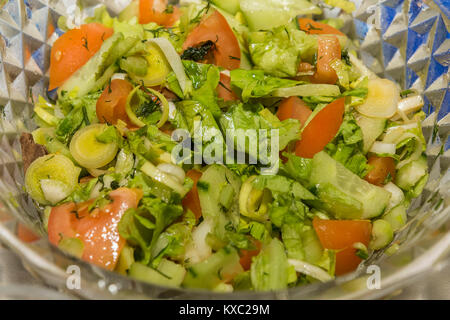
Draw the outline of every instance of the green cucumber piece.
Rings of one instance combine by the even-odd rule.
[[[319,209],[323,209],[331,213],[338,219],[369,219],[381,215],[389,203],[391,193],[380,187],[373,185],[362,179],[350,171],[323,151],[316,154],[313,158],[310,179],[310,184],[317,189],[318,197],[320,201],[312,201],[311,204]]]
[[[243,272],[242,267],[239,262],[240,258],[236,250],[232,248],[225,247],[212,255],[204,261],[193,265],[188,268],[186,276],[183,282],[183,287],[194,288],[212,289],[216,287],[221,283],[232,279],[236,275]]]
[[[388,211],[387,213],[383,215],[382,219],[385,220],[390,223],[391,226],[394,232],[399,230],[400,229],[406,224],[407,220],[407,215],[405,205],[401,204],[397,206]]]
[[[404,190],[408,190],[415,186],[428,172],[427,160],[425,156],[421,156],[418,160],[410,162],[398,170],[395,180],[395,184]]]
[[[184,267],[176,263],[166,259],[162,259],[157,269],[153,269],[143,264],[139,263],[134,263],[130,266],[129,270],[128,275],[133,278],[141,281],[163,286],[174,287],[179,287],[183,281],[186,274],[186,271]]]
[[[121,274],[126,275],[131,265],[135,262],[134,255],[134,250],[131,246],[126,245],[122,250],[120,254],[118,262],[116,266],[115,271]]]
[[[202,208],[202,214],[205,219],[210,218],[216,219],[225,213],[225,216],[229,217],[230,221],[235,225],[239,225],[239,211],[238,198],[241,185],[241,181],[239,177],[225,166],[217,164],[212,164],[204,172],[197,185],[201,208]],[[231,204],[229,199],[225,199],[231,194],[228,193],[232,193]]]
[[[367,117],[362,115],[358,115],[356,119],[357,123],[360,127],[362,131],[363,135],[363,149],[364,153],[367,153],[373,144],[377,139],[384,131],[386,127],[387,121],[386,119],[376,118]]]
[[[234,15],[239,11],[240,7],[240,0],[211,0],[212,4],[213,4],[231,14]]]
[[[383,248],[387,246],[392,240],[394,235],[392,227],[390,223],[383,219],[379,219],[374,221],[372,225],[372,229],[371,240],[369,244],[369,248],[373,250],[378,250]]]
[[[258,256],[254,259],[250,269],[252,285],[255,289],[260,291],[277,290],[286,289],[288,282],[288,270],[289,266],[283,243],[274,237],[268,245],[263,248]]]
[[[271,29],[286,24],[298,15],[305,14],[321,14],[322,10],[307,0],[286,0],[282,1],[276,0],[240,0],[240,9],[244,14],[251,30],[255,31]]]

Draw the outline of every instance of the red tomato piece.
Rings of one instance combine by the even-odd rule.
[[[325,146],[336,136],[343,121],[343,116],[345,109],[345,98],[341,98],[329,104],[315,115],[303,130],[301,138],[296,145],[296,155],[305,158],[312,158],[317,153],[324,149]]]
[[[367,246],[370,240],[372,226],[370,221],[366,220],[323,220],[316,217],[313,220],[313,226],[323,247],[327,249],[336,250],[338,251],[336,255],[336,275],[341,275],[355,270],[361,261],[361,259],[355,254],[356,250],[353,246],[355,243],[360,242]]]
[[[113,191],[109,194],[112,202],[101,208],[96,208],[91,212],[87,211],[89,206],[93,200],[78,204],[71,202],[52,208],[48,224],[48,229],[49,241],[57,246],[62,238],[78,238],[83,242],[84,247],[82,259],[110,270],[114,269],[119,257],[121,251],[126,241],[119,235],[118,228],[118,224],[125,211],[130,208],[136,208],[143,194],[141,189],[120,188]]]
[[[50,77],[49,90],[52,90],[62,85],[71,75],[85,64],[100,48],[104,41],[110,37],[113,33],[113,29],[106,27],[99,23],[90,23],[82,25],[79,29],[69,30],[56,40],[51,49],[50,64]]]
[[[223,15],[216,11],[202,21],[188,36],[183,45],[183,50],[209,40],[215,43],[214,58],[214,64],[229,70],[236,69],[240,67],[241,52],[238,40]]]

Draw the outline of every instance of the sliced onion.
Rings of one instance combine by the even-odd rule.
[[[335,85],[323,84],[306,84],[287,88],[282,88],[275,90],[271,93],[271,96],[276,97],[281,97],[302,96],[304,97],[309,96],[339,96],[341,93],[339,87]]]
[[[127,76],[127,74],[123,73],[116,73],[111,77],[111,81],[117,79],[121,80],[125,80]]]
[[[107,173],[109,172],[107,170],[97,169],[87,169],[87,170],[91,176],[96,177],[98,177]]]
[[[153,39],[149,39],[148,42],[156,44],[160,48],[164,54],[171,67],[175,74],[178,80],[180,87],[185,94],[186,91],[188,80],[180,57],[173,46],[168,39],[164,38],[155,38]]]
[[[400,99],[400,91],[397,85],[392,81],[385,79],[374,79],[368,81],[368,95],[364,103],[355,107],[359,113],[369,117],[383,118],[386,119],[391,118],[397,111],[398,104]]]
[[[369,151],[373,153],[380,154],[395,154],[396,152],[396,144],[380,142],[379,141],[375,141]]]
[[[184,182],[185,177],[185,173],[183,169],[173,164],[167,163],[162,163],[157,166],[157,168],[160,170],[176,178],[180,184],[183,184]]]
[[[156,96],[161,102],[162,111],[162,115],[157,125],[158,128],[162,127],[169,118],[169,104],[167,100],[164,95],[157,91],[153,89],[146,87],[142,87],[146,91]],[[142,86],[137,86],[132,90],[128,96],[126,104],[126,112],[131,122],[137,126],[142,127],[147,125],[137,117],[133,110],[131,106],[132,99],[135,94]]]
[[[54,205],[55,204],[66,198],[70,193],[71,192],[71,188],[61,181],[57,180],[47,179],[41,179],[40,183],[45,199]]]
[[[390,182],[383,187],[383,188],[391,193],[391,196],[388,207],[386,211],[387,211],[401,203],[405,198],[403,191],[397,186],[394,183]]]
[[[312,277],[323,282],[329,281],[333,279],[334,278],[330,275],[324,270],[319,267],[313,265],[303,261],[294,259],[288,259],[289,264],[290,264],[294,267],[296,271],[301,273]]]
[[[212,230],[214,225],[212,219],[204,219],[192,232],[192,241],[187,244],[184,257],[184,261],[188,261],[189,264],[193,264],[198,263],[208,258],[212,253],[212,248],[208,245],[206,240],[207,236]]]
[[[155,166],[151,163],[147,161],[143,165],[140,170],[153,179],[167,186],[173,190],[178,193],[183,197],[188,191],[183,185],[178,182],[176,178],[174,178],[170,175],[160,170]]]
[[[417,96],[413,96],[405,98],[399,101],[397,114],[391,119],[395,120],[402,119],[405,121],[410,121],[408,117],[409,114],[417,111],[423,108],[424,102],[423,98],[419,95],[415,95]]]

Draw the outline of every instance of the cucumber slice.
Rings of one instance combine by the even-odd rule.
[[[190,267],[183,282],[183,287],[212,289],[221,283],[232,279],[236,275],[244,271],[239,263],[240,258],[236,250],[232,248],[224,248],[211,256],[206,260]]]
[[[369,219],[381,215],[388,205],[391,194],[383,188],[375,186],[360,178],[346,168],[323,151],[316,154],[313,159],[310,179],[310,183],[317,188],[318,197],[321,201],[320,202],[314,201],[311,202],[313,206],[317,206],[333,214],[337,219]]]
[[[129,270],[128,275],[133,278],[141,281],[163,286],[174,287],[179,287],[183,281],[186,274],[185,268],[178,264],[169,260],[163,259],[160,263],[157,269],[153,269],[144,265],[140,263],[134,263],[130,266]]]
[[[120,254],[118,262],[116,266],[115,271],[121,274],[126,275],[131,265],[135,262],[134,257],[134,250],[131,246],[126,245],[122,250]]]
[[[415,186],[419,181],[422,178],[428,173],[428,167],[426,157],[422,156],[422,157],[415,161],[410,162],[398,170],[395,180],[395,184],[404,190],[408,190]]]
[[[407,220],[407,215],[405,206],[402,204],[399,205],[393,208],[385,214],[383,215],[382,219],[385,220],[390,223],[391,226],[394,232],[399,230],[400,229],[406,224]]]
[[[198,182],[197,187],[202,210],[202,214],[205,219],[210,218],[214,219],[220,216],[224,213],[234,225],[238,225],[239,221],[239,207],[238,203],[239,193],[241,185],[241,181],[239,177],[225,166],[217,164],[215,164],[208,167]],[[230,193],[232,190],[227,186],[231,186],[233,190],[231,205],[227,205],[231,202],[223,200],[228,200],[223,193]]]
[[[72,161],[63,155],[53,154],[49,154],[35,160],[29,167],[25,176],[25,184],[27,191],[33,199],[44,205],[52,204],[46,196],[42,187],[46,188],[47,196],[52,197],[51,193],[53,189],[58,188],[57,183],[60,188],[63,184],[65,187],[63,192],[69,194],[73,191],[78,184],[78,177],[81,171],[81,169],[75,166]],[[45,182],[41,184],[42,180],[50,180]]]
[[[239,11],[240,7],[240,0],[212,0],[211,2],[218,7],[233,15],[234,15]]]
[[[80,239],[76,238],[62,238],[58,244],[58,246],[61,250],[70,254],[76,257],[81,258],[83,254],[84,249],[84,245],[82,241]]]
[[[298,15],[315,14],[321,14],[323,10],[306,0],[286,0],[282,1],[274,0],[240,0],[240,7],[246,18],[249,26],[254,31],[271,29],[285,24]]]
[[[362,115],[358,115],[356,119],[357,123],[360,127],[362,131],[363,135],[363,149],[364,153],[367,153],[373,144],[377,139],[384,131],[386,127],[387,121],[386,119],[376,118],[367,117]]]
[[[369,244],[369,248],[373,250],[377,250],[381,249],[385,247],[392,241],[393,237],[393,230],[391,224],[385,220],[380,219],[373,222],[372,229],[372,238]]]

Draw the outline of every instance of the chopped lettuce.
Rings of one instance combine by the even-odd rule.
[[[264,70],[268,74],[278,77],[296,77],[299,63],[302,57],[311,57],[314,55],[317,41],[315,37],[310,36],[289,24],[285,26],[281,26],[269,31],[251,32],[248,37],[249,51],[256,68]]]
[[[183,60],[183,64],[187,75],[192,82],[193,88],[191,92],[191,99],[201,103],[209,109],[214,117],[217,118],[221,115],[221,111],[217,103],[217,98],[216,89],[219,84],[220,78],[220,73],[217,66],[206,64],[201,64],[188,60]]]
[[[261,104],[244,104],[240,103],[234,105],[220,118],[219,122],[223,133],[234,139],[235,149],[239,152],[244,152],[248,154],[252,160],[251,164],[256,164],[258,160],[264,164],[268,164],[268,157],[273,156],[273,152],[272,147],[277,144],[278,150],[282,150],[292,141],[299,139],[300,133],[300,124],[297,120],[289,119],[281,121],[267,109],[263,108]],[[278,130],[277,141],[273,141],[271,129]],[[267,130],[265,135],[261,133],[260,129]],[[257,144],[252,143],[250,148],[250,141],[257,141]],[[278,151],[275,157],[278,159]]]
[[[231,76],[231,84],[236,87],[240,89],[243,101],[246,102],[251,98],[257,98],[261,97],[268,96],[275,90],[279,88],[286,88],[295,86],[302,83],[302,82],[287,79],[283,79],[269,76],[265,75],[264,70],[249,70],[235,69],[230,72]]]
[[[352,113],[349,112],[344,115],[344,120],[335,139],[326,146],[325,151],[336,160],[344,165],[348,169],[362,178],[368,173],[369,167],[367,163],[367,160],[363,153],[363,135],[361,129],[358,125]]]
[[[128,209],[120,221],[118,227],[120,235],[129,241],[128,242],[134,245],[139,249],[137,261],[148,264],[152,257],[152,247],[156,244],[161,233],[172,223],[183,214],[183,209],[181,205],[164,203],[161,199],[155,198],[144,197],[138,209]]]

